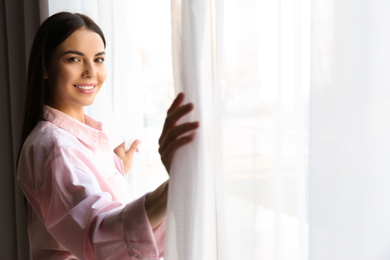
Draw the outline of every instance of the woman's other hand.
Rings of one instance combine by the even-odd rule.
[[[166,169],[169,173],[172,160],[175,153],[182,146],[192,141],[194,137],[193,132],[199,126],[199,122],[190,122],[177,125],[177,122],[185,115],[192,111],[194,106],[191,103],[182,105],[184,98],[184,94],[180,93],[173,102],[167,113],[167,115],[159,142],[160,147],[159,152],[161,156],[161,159]],[[146,197],[145,206],[149,221],[153,229],[159,225],[165,219],[166,215],[167,198],[169,181],[169,179]]]
[[[126,151],[125,146],[125,141],[114,149],[114,153],[123,161],[125,173],[127,173],[130,169],[132,165],[135,151],[138,151],[138,146],[140,143],[140,141],[139,140],[135,140],[131,145],[129,150]]]
[[[161,156],[161,159],[166,169],[169,173],[172,160],[175,153],[178,149],[184,145],[189,143],[193,140],[194,136],[193,131],[199,127],[199,122],[189,122],[177,125],[178,120],[179,120],[185,115],[192,111],[194,107],[192,103],[182,105],[184,98],[184,94],[180,93],[173,102],[171,106],[168,110],[162,133],[159,140],[159,146],[160,144],[159,152]]]

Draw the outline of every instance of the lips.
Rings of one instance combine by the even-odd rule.
[[[96,87],[96,84],[83,84],[81,85],[73,85],[76,89],[82,93],[86,94],[90,94],[93,93]]]

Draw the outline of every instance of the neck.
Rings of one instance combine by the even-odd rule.
[[[48,103],[47,105],[60,111],[68,115],[85,124],[84,115],[84,106],[79,106],[75,107],[71,106],[65,106],[57,105],[53,103]]]

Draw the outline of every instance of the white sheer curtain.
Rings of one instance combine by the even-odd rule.
[[[379,260],[390,259],[390,210],[388,206],[390,195],[390,161],[387,157],[390,153],[390,107],[389,103],[390,91],[390,32],[389,1],[372,0],[354,1],[329,1],[313,0],[312,74],[310,105],[310,194],[310,259],[356,259],[361,260],[372,259]]]
[[[220,158],[222,163],[223,187],[216,190],[223,193],[226,201],[222,218],[219,210],[211,206],[205,215],[222,225],[223,235],[215,224],[210,227],[196,220],[196,215],[216,200],[218,205],[222,202],[209,187],[213,185],[213,178],[207,173],[207,183],[197,195],[197,187],[203,180],[202,162],[196,161],[196,147],[189,147],[175,158],[186,166],[191,165],[189,172],[195,171],[187,180],[170,179],[177,186],[171,187],[169,201],[178,219],[168,217],[169,222],[167,240],[168,248],[180,252],[171,259],[224,259],[307,259],[307,213],[306,193],[308,150],[307,143],[307,110],[309,94],[310,2],[302,0],[260,1],[248,0],[244,1],[226,0],[222,2],[181,0],[172,2],[173,38],[175,87],[195,94],[195,104],[207,110],[209,115],[201,117],[201,121],[211,117],[217,122],[212,129],[207,123],[204,131],[209,134],[217,133],[217,146],[210,142],[206,153],[199,148],[201,156],[215,153],[217,166]],[[207,230],[208,236],[227,239],[227,243],[210,243],[215,247],[214,251],[208,249],[200,243],[202,230]],[[223,256],[217,254],[202,258],[202,253],[210,252],[224,252]],[[175,233],[174,242],[169,248],[172,238],[171,233]],[[197,167],[192,167],[193,160],[198,162]],[[208,204],[203,202],[202,196],[207,197]],[[208,99],[202,100],[204,93]],[[208,102],[214,102],[213,108]],[[178,199],[179,194],[184,197]]]
[[[220,78],[220,54],[221,40],[216,31],[217,25],[221,26],[220,19],[216,14],[217,1],[207,0],[171,0],[172,18],[172,43],[173,73],[176,92],[185,92],[186,101],[194,102],[195,110],[185,119],[200,122],[200,127],[197,131],[193,142],[179,150],[175,155],[171,168],[168,198],[167,223],[164,258],[168,260],[227,259],[223,256],[222,231],[217,229],[221,226],[221,212],[218,206],[222,203],[217,185],[219,181],[218,168],[219,127],[218,116],[216,110],[219,98],[218,94]]]

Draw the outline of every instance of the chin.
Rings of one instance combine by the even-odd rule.
[[[91,102],[85,103],[84,106],[87,106],[85,107],[90,106],[91,106],[94,102],[93,101]]]
[[[84,106],[89,106],[93,104],[95,100],[95,98],[94,98],[90,100],[86,100],[84,103]]]

